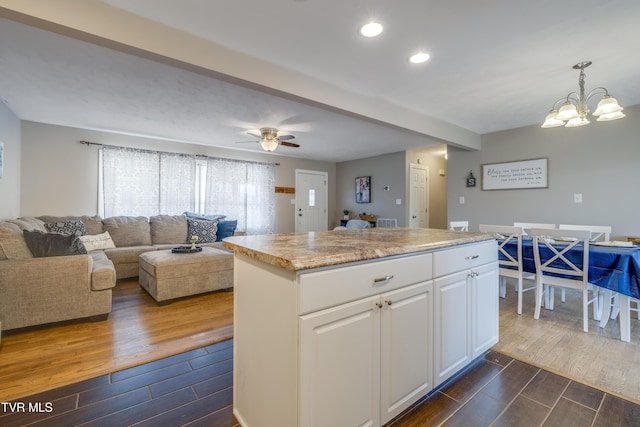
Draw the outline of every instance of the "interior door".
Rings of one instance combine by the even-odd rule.
[[[428,213],[428,199],[429,195],[428,188],[428,168],[419,165],[411,164],[410,167],[410,196],[409,209],[410,215],[409,222],[409,226],[413,228],[429,228]]]
[[[327,198],[328,200],[327,187],[328,173],[324,172],[304,170],[296,170],[295,188],[296,193],[295,214],[295,232],[326,231],[328,227]]]

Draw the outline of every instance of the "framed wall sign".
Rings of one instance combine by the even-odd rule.
[[[539,188],[548,188],[548,158],[545,158],[488,164],[482,164],[482,190],[526,189]]]
[[[371,176],[362,176],[356,178],[355,182],[356,198],[357,203],[371,203]]]

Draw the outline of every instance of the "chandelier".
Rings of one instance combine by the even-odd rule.
[[[580,69],[579,82],[579,93],[573,92],[555,102],[552,109],[547,115],[544,122],[541,127],[548,128],[561,126],[570,127],[576,127],[589,124],[591,122],[586,118],[589,112],[588,105],[588,101],[595,95],[602,94],[603,96],[592,115],[598,117],[596,121],[609,121],[624,118],[623,108],[618,103],[616,99],[612,97],[604,87],[598,87],[592,90],[586,95],[584,87],[585,81],[585,76],[584,69],[591,65],[592,61],[584,61],[573,66],[573,69]],[[559,109],[558,104],[563,102]]]

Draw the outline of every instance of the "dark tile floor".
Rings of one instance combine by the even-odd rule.
[[[3,405],[0,426],[131,426],[215,426],[226,427],[238,425],[232,413],[232,340],[217,344],[43,393]],[[425,426],[561,426],[565,427],[640,426],[640,406],[491,351],[445,385],[424,399],[398,419],[391,423],[392,427]]]

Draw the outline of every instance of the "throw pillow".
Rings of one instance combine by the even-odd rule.
[[[43,233],[39,231],[31,231],[25,230],[23,233],[25,241],[29,249],[32,253],[34,257],[41,257],[62,256],[83,254],[87,253],[78,236],[66,234],[52,233]]]
[[[79,239],[82,243],[85,248],[88,252],[96,250],[108,249],[115,248],[115,245],[108,231],[104,231],[106,232],[96,235],[92,235],[80,236]]]
[[[198,236],[198,243],[210,243],[216,241],[217,225],[217,221],[204,220],[200,219],[188,219],[189,226],[187,239],[190,240],[193,235]]]
[[[199,214],[191,212],[185,212],[184,211],[183,216],[188,219],[199,219],[204,220],[219,221],[227,217],[225,216],[227,215],[215,214]]]
[[[237,227],[237,220],[228,220],[224,221],[219,221],[217,225],[217,234],[216,241],[221,241],[227,237],[233,236]]]
[[[45,226],[49,232],[56,233],[65,234],[69,234],[77,236],[82,236],[87,234],[86,228],[84,224],[81,220],[70,220],[66,221],[45,224]]]

